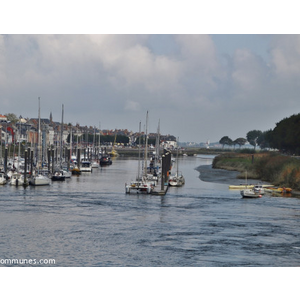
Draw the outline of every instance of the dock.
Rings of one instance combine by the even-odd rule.
[[[164,189],[161,188],[161,185],[156,185],[151,192],[151,196],[152,195],[162,196],[166,194],[168,190],[168,184],[167,182],[164,186]]]

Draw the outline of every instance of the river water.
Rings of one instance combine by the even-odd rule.
[[[50,186],[21,188],[8,185],[0,187],[0,254],[1,266],[116,267],[268,267],[278,266],[285,267],[300,266],[300,199],[294,198],[265,196],[259,199],[242,199],[238,191],[228,190],[228,180],[232,185],[236,183],[233,173],[214,173],[210,165],[213,160],[209,157],[185,157],[179,159],[180,169],[185,177],[187,183],[181,188],[170,188],[166,196],[160,196],[125,194],[125,183],[136,177],[138,160],[121,158],[114,159],[112,166],[94,169],[92,174],[86,174],[61,182],[53,182]],[[8,259],[18,259],[19,263],[8,263]],[[202,180],[198,168],[201,164],[202,168]]]

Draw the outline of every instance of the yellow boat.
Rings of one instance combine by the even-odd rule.
[[[229,185],[229,189],[245,189],[249,188],[249,189],[253,188],[258,184],[253,185],[255,184],[247,184],[249,185],[243,184],[239,184],[241,185]],[[263,188],[270,188],[274,186],[275,185],[259,185]]]
[[[279,187],[270,187],[265,189],[266,192],[279,193],[291,193],[292,191],[292,189],[291,188]]]

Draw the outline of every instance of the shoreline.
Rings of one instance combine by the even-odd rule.
[[[199,172],[199,177],[202,181],[216,183],[230,185],[238,185],[243,184],[245,183],[245,179],[241,179],[236,177],[241,173],[237,171],[233,171],[222,169],[218,169],[212,168],[212,165],[201,165],[195,168],[195,170]],[[258,183],[269,184],[268,182],[264,182],[260,180],[254,179],[248,179],[247,182],[249,184],[256,184]]]

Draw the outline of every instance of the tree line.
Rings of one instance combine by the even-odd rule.
[[[256,130],[252,130],[247,133],[246,138],[239,138],[235,140],[232,140],[227,136],[222,137],[219,142],[224,147],[225,145],[230,146],[234,146],[238,145],[240,147],[246,144],[247,140],[252,147],[253,145],[254,151],[258,145],[262,149],[276,149],[283,153],[293,155],[300,155],[300,114],[296,114],[289,117],[283,119],[276,124],[275,128],[265,131]]]

